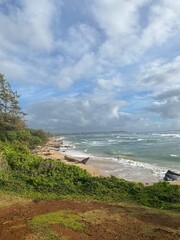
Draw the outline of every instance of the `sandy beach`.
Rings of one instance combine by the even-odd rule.
[[[88,164],[83,164],[79,163],[71,162],[66,159],[66,157],[72,157],[67,154],[60,152],[59,149],[61,145],[61,141],[58,138],[54,137],[52,138],[51,138],[45,146],[37,148],[33,153],[44,158],[61,161],[62,162],[66,164],[73,165],[77,166],[88,171],[92,176],[98,176],[102,175],[98,169]],[[78,161],[83,160],[78,158],[77,158],[73,158]]]
[[[33,151],[35,154],[44,158],[61,161],[62,162],[66,164],[74,165],[86,170],[93,176],[111,176],[108,174],[106,174],[106,169],[108,173],[109,163],[105,161],[102,161],[102,159],[98,159],[98,157],[94,158],[95,157],[91,157],[90,161],[89,161],[85,164],[79,163],[79,161],[83,159],[82,157],[72,157],[71,155],[64,153],[60,152],[60,148],[62,144],[62,143],[59,138],[55,137],[51,137],[53,138],[50,138],[46,145],[42,147],[40,147]],[[140,182],[146,185],[151,185],[154,183],[159,182],[159,179],[156,177],[147,178],[146,181],[142,180],[142,182],[140,177],[141,173],[137,171],[131,172],[133,171],[127,168],[126,171],[128,172],[129,176],[133,174],[134,174],[138,175],[139,181]],[[180,185],[180,181],[176,181],[170,181],[170,184],[176,185]],[[68,161],[66,158],[68,157],[72,158],[78,162]],[[120,178],[123,178],[123,173],[122,171],[122,177]]]

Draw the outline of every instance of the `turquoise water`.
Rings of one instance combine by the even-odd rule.
[[[70,153],[73,155],[76,153],[81,154],[93,156],[97,156],[107,158],[109,162],[114,161],[118,162],[120,164],[135,166],[143,168],[148,168],[156,174],[157,172],[160,176],[160,172],[164,173],[168,169],[174,170],[180,172],[180,131],[172,131],[170,132],[164,132],[158,133],[154,132],[148,133],[121,133],[117,132],[109,133],[98,133],[82,134],[66,135],[65,138],[68,141],[74,146]],[[115,167],[114,171],[116,171],[118,167],[117,163]]]

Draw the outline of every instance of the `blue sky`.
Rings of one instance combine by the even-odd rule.
[[[180,1],[160,0],[60,0],[0,0],[0,70],[13,87],[21,94],[21,106],[28,115],[27,120],[29,126],[55,132],[109,131],[116,130],[145,131],[180,129],[180,5]]]

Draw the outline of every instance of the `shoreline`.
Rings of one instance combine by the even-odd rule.
[[[122,176],[120,177],[116,175],[116,173],[111,174],[107,173],[109,172],[110,163],[102,158],[102,157],[91,156],[89,161],[85,164],[79,163],[78,161],[82,160],[83,157],[77,156],[73,156],[73,154],[69,153],[65,153],[60,151],[60,147],[63,146],[63,141],[58,137],[53,137],[49,139],[49,141],[42,147],[40,147],[33,151],[33,153],[44,158],[54,160],[58,160],[66,164],[77,166],[85,170],[91,174],[93,176],[102,176],[107,177],[112,175],[125,180],[130,181],[143,183],[145,185],[151,185],[160,181],[156,175],[155,177],[151,171],[147,169],[143,169],[139,168],[137,172],[137,168],[135,169],[131,168],[128,166],[122,170]],[[180,180],[176,180],[178,181],[169,181],[170,184],[175,185],[180,185]],[[141,178],[142,172],[147,175],[151,176],[145,180]],[[77,162],[71,162],[66,159],[65,160],[66,156],[70,158],[74,158]],[[133,174],[137,175],[138,179],[139,180],[133,180],[131,179]],[[123,173],[124,169],[126,170],[126,177],[123,176],[124,172]],[[116,162],[114,162],[110,164],[116,164]],[[129,180],[128,178],[129,175]]]
[[[49,140],[45,145],[45,146],[38,148],[33,151],[33,153],[44,158],[53,160],[57,160],[62,162],[66,164],[77,166],[85,170],[91,174],[93,176],[103,176],[98,169],[88,164],[77,163],[73,162],[70,162],[64,158],[68,157],[72,157],[78,161],[81,159],[79,158],[77,158],[64,153],[60,152],[59,148],[61,147],[61,142],[57,137],[53,137],[49,139]]]

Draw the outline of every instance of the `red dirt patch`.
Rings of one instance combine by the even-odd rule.
[[[63,210],[69,210],[75,213],[82,215],[89,211],[93,217],[89,220],[81,218],[86,230],[82,233],[57,225],[52,226],[52,229],[61,236],[66,236],[68,240],[119,240],[134,240],[132,239],[145,240],[176,240],[180,239],[180,235],[176,231],[180,225],[180,216],[174,219],[169,216],[169,220],[164,223],[165,219],[162,217],[157,218],[157,215],[147,215],[146,217],[132,216],[125,207],[96,202],[86,202],[62,200],[57,201],[48,201],[32,202],[24,206],[21,206],[17,204],[5,209],[0,210],[0,240],[20,240],[25,239],[25,237],[33,231],[29,228],[28,221],[37,215]],[[93,215],[95,211],[98,215]]]

